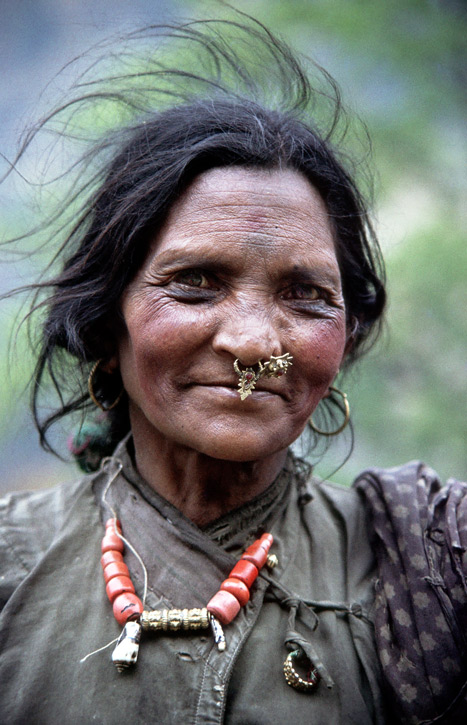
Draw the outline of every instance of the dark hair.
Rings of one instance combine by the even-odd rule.
[[[158,67],[117,78],[145,80],[146,89],[135,84],[131,96],[114,90],[111,95],[138,110],[138,120],[106,138],[88,156],[111,149],[113,155],[92,179],[93,189],[61,248],[63,271],[35,288],[53,290],[40,304],[47,312],[34,380],[33,407],[43,446],[48,447],[46,433],[52,423],[72,411],[89,407],[85,384],[91,361],[110,356],[113,325],[122,293],[144,261],[149,242],[163,223],[171,206],[196,176],[213,167],[238,166],[270,169],[291,168],[303,174],[320,191],[333,224],[347,310],[347,324],[353,343],[347,362],[355,361],[377,336],[385,300],[383,263],[362,196],[332,144],[342,110],[336,84],[325,74],[328,90],[324,93],[313,88],[301,63],[290,49],[260,24],[251,19],[245,24],[228,21],[194,23],[160,29],[157,33],[179,38],[185,48],[193,44],[209,61],[212,73]],[[233,31],[266,57],[262,84],[255,80],[229,42],[228,33]],[[61,407],[41,422],[37,402],[42,379],[47,370],[60,396]],[[160,92],[167,95],[167,77],[174,82],[170,93],[179,102],[161,110],[143,107],[139,103],[151,83],[150,95],[159,81]],[[110,446],[129,428],[126,398],[108,415],[113,427]],[[319,97],[332,105],[330,129],[326,133],[309,113]],[[96,392],[109,402],[118,394],[119,381],[107,386],[107,376],[96,374]],[[79,363],[81,390],[66,397],[69,364]],[[180,78],[196,86],[195,92],[180,89]],[[80,98],[81,103],[102,94],[93,91]],[[236,82],[225,83],[222,73],[224,69]],[[276,101],[269,98],[266,86],[272,87]],[[59,111],[78,102],[74,99]],[[157,31],[152,27],[146,35]]]

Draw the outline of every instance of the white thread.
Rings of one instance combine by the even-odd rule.
[[[117,459],[107,457],[102,460],[101,468],[105,473],[107,464],[112,462],[117,464],[117,470],[109,479],[103,491],[102,500],[112,514],[113,521],[114,532],[132,552],[140,563],[143,573],[143,594],[142,603],[144,609],[147,594],[148,584],[148,577],[146,568],[140,555],[133,546],[116,528],[117,513],[113,507],[107,500],[107,495],[111,486],[121,471],[123,467],[122,463]],[[119,637],[117,637],[105,645],[89,653],[79,661],[83,664],[88,658],[106,649],[118,641]]]
[[[114,462],[118,464],[118,469],[109,480],[104,489],[102,498],[103,502],[108,508],[112,514],[114,521],[114,532],[132,552],[139,562],[143,572],[143,595],[142,600],[143,608],[145,607],[148,585],[148,577],[146,568],[141,557],[132,544],[117,530],[115,521],[118,517],[115,510],[107,500],[107,495],[111,485],[115,480],[121,471],[123,467],[122,463],[119,460],[108,457],[108,458],[103,459],[101,466],[104,471],[107,463]]]
[[[84,657],[80,659],[80,663],[84,663],[88,658],[106,649],[118,641],[119,637],[117,637],[111,641],[107,644],[89,653]]]

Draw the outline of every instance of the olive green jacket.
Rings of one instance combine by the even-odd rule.
[[[311,499],[304,492],[302,476],[289,456],[285,471],[266,493],[202,531],[149,488],[137,475],[124,445],[120,446],[107,469],[76,482],[41,492],[11,495],[2,501],[0,598],[3,611],[0,617],[0,723],[5,724],[115,725],[133,723],[254,724],[295,723],[362,725],[385,722],[372,620],[374,561],[368,538],[364,509],[358,491],[312,481],[307,484]],[[119,675],[110,660],[112,647],[84,659],[86,655],[119,636],[120,630],[106,596],[99,559],[104,520],[110,515],[102,501],[103,489],[118,465],[116,459],[124,466],[106,496],[116,509],[126,535],[146,563],[149,584],[146,608],[204,607],[245,547],[263,529],[271,530],[279,565],[265,577],[260,576],[253,586],[251,599],[225,631],[228,649],[221,653],[208,632],[143,636],[137,665]],[[282,665],[289,651],[300,645],[312,656],[322,675],[316,691],[304,693],[287,686]],[[125,555],[137,593],[142,594],[142,571],[135,557],[128,550]]]

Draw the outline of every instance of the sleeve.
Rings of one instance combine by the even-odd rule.
[[[61,487],[41,491],[11,494],[0,499],[0,612],[12,594],[32,570],[47,550],[54,536],[60,517],[62,500]]]

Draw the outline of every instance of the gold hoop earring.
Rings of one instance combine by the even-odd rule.
[[[89,374],[87,383],[89,395],[93,403],[104,412],[110,411],[117,406],[121,399],[124,391],[123,387],[119,394],[112,404],[108,406],[106,406],[96,398],[93,387],[94,380],[94,376],[103,360],[103,357],[94,364]]]
[[[329,390],[336,393],[342,397],[345,415],[343,423],[334,431],[325,431],[317,427],[313,422],[311,416],[309,420],[309,424],[312,430],[317,433],[324,436],[333,436],[338,434],[342,432],[345,428],[349,422],[350,418],[350,408],[348,400],[347,395],[335,387],[330,387]]]

